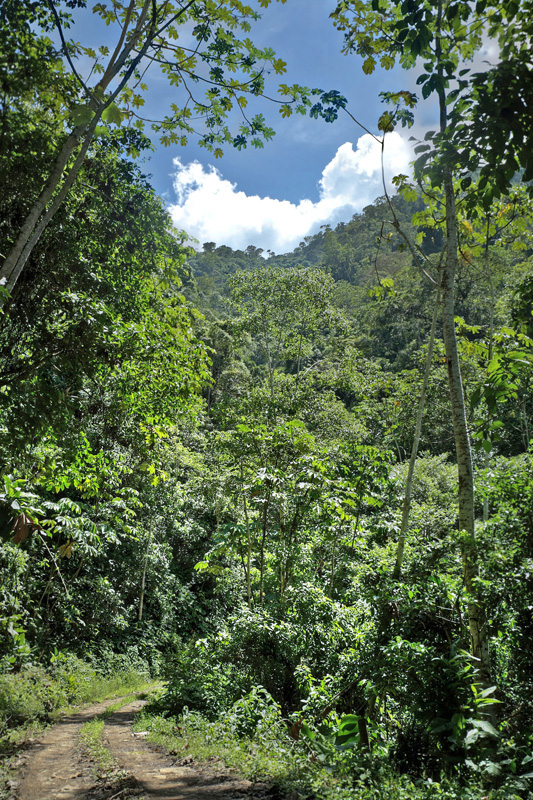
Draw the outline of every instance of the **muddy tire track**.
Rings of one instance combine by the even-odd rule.
[[[148,744],[140,737],[132,733],[131,726],[135,714],[144,705],[143,701],[136,701],[122,708],[107,719],[105,728],[104,741],[120,766],[134,781],[134,790],[147,800],[215,800],[219,798],[226,800],[236,800],[248,795],[252,785],[249,781],[236,779],[226,770],[201,769],[193,766],[180,766],[170,756]]]
[[[106,710],[109,705],[118,702],[114,699],[80,711],[67,717],[41,737],[25,755],[25,765],[19,774],[13,796],[13,800],[125,800],[132,798],[143,800],[252,800],[274,796],[266,785],[252,785],[249,781],[236,778],[222,763],[202,765],[182,765],[169,755],[145,741],[143,737],[133,733],[131,727],[135,713],[147,703],[144,699],[131,702],[111,714],[105,721],[103,741],[113,756],[116,766],[103,781],[96,778],[91,763],[84,755],[80,747],[79,734],[83,725]]]
[[[106,708],[114,703],[117,699],[112,699],[79,711],[66,717],[37,740],[25,755],[25,765],[20,772],[14,788],[14,796],[19,800],[79,800],[87,798],[95,782],[90,763],[82,757],[79,745],[79,732],[85,723],[103,712]]]

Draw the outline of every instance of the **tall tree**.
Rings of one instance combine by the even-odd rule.
[[[406,69],[417,67],[419,58],[423,59],[425,72],[417,79],[425,99],[435,93],[438,102],[439,120],[438,132],[433,135],[433,145],[421,144],[415,151],[424,154],[418,168],[429,174],[433,182],[443,188],[445,219],[445,251],[437,281],[441,286],[443,335],[446,355],[458,472],[459,528],[472,654],[476,660],[481,681],[486,684],[490,681],[489,637],[480,586],[474,519],[474,475],[461,372],[455,330],[455,280],[459,263],[460,236],[457,218],[454,174],[460,157],[451,144],[450,109],[470,87],[460,70],[465,60],[470,60],[480,46],[485,19],[479,3],[477,8],[466,2],[445,3],[441,0],[428,0],[420,4],[405,0],[375,0],[363,5],[355,0],[341,0],[332,15],[335,26],[345,33],[345,52],[355,52],[365,57],[363,68],[366,73],[372,72],[379,61],[382,67],[391,68],[397,60]],[[386,112],[380,120],[380,127],[385,133],[394,127],[394,113]],[[395,94],[391,99],[397,103],[399,95]],[[469,180],[463,187],[468,190]]]
[[[0,271],[1,305],[5,303],[42,234],[70,191],[95,137],[105,135],[105,127],[126,123],[138,133],[145,125],[140,113],[148,86],[144,82],[148,68],[160,69],[181,99],[172,103],[168,112],[151,126],[164,144],[185,143],[190,135],[198,135],[201,144],[220,157],[224,143],[241,149],[248,144],[259,147],[274,134],[261,113],[248,114],[248,96],[264,96],[267,67],[279,75],[285,71],[285,64],[270,48],[258,49],[246,35],[240,39],[235,30],[247,35],[251,23],[259,18],[258,12],[240,0],[228,0],[215,4],[207,0],[170,1],[138,0],[95,4],[93,9],[107,24],[117,28],[117,43],[112,53],[103,45],[98,51],[66,38],[65,32],[74,23],[63,7],[78,7],[76,26],[82,27],[84,14],[88,13],[85,0],[64,3],[52,0],[45,7],[30,0],[23,3],[7,0],[0,12],[0,39],[7,48],[4,92],[9,95],[15,82],[10,62],[18,66],[20,48],[42,46],[42,36],[34,32],[39,27],[45,32],[54,27],[61,42],[61,52],[51,53],[55,69],[64,74],[70,68],[76,87],[74,96],[63,93],[55,102],[57,116],[68,120],[62,133],[58,150],[37,196],[27,200],[27,213],[19,229],[8,242]],[[290,102],[301,96],[299,87],[282,87],[285,98],[279,102],[285,114],[291,113]],[[88,79],[83,77],[75,62],[79,53],[93,62]],[[242,118],[236,134],[230,131],[228,116],[234,107]],[[22,33],[21,37],[12,37],[13,25]],[[88,81],[93,73],[99,76],[92,85]],[[260,0],[259,6],[266,7],[271,0]],[[53,95],[54,85],[49,82],[48,93]],[[198,85],[205,90],[198,95]]]
[[[186,304],[178,289],[187,251],[180,242],[160,201],[135,165],[119,157],[110,142],[108,147],[95,148],[82,171],[80,180],[40,242],[12,297],[11,311],[0,328],[0,369],[1,467],[9,470],[22,459],[47,436],[70,443],[78,430],[85,431],[99,419],[102,423],[97,450],[134,419],[149,424],[175,424],[200,391],[208,368],[206,350],[195,334],[197,314]],[[15,177],[6,174],[0,210],[17,214],[8,190]],[[15,149],[22,149],[27,139],[16,132],[9,138]]]
[[[271,397],[274,393],[274,377],[277,369],[284,365],[290,364],[297,380],[305,366],[310,368],[314,342],[319,332],[341,322],[331,302],[333,280],[320,269],[307,267],[290,270],[266,265],[250,272],[238,272],[230,281],[234,303],[244,312],[243,323],[248,331],[257,335],[267,368]]]

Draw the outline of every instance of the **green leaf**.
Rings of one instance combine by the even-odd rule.
[[[368,75],[373,73],[375,69],[376,64],[376,60],[370,55],[363,63],[362,67],[364,74]]]
[[[473,725],[479,729],[483,731],[489,735],[494,737],[499,738],[500,734],[491,723],[486,720],[473,720]]]
[[[115,103],[112,103],[103,111],[102,116],[103,121],[109,124],[115,124],[119,125],[122,123],[124,116],[123,114]]]
[[[303,734],[309,741],[313,741],[315,738],[316,734],[312,731],[311,730],[306,723],[303,723],[301,727],[301,731]]]
[[[94,115],[94,111],[86,104],[78,104],[73,107],[70,113],[70,117],[73,125],[76,127],[80,125],[86,125],[90,122]]]
[[[393,131],[395,126],[394,123],[394,118],[392,114],[388,111],[383,113],[380,117],[378,121],[378,130],[382,131],[385,133]]]
[[[482,697],[487,697],[494,693],[496,690],[497,692],[497,686],[491,686],[481,692],[480,692],[479,696]]]

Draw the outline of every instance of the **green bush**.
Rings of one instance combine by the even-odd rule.
[[[224,722],[231,734],[241,738],[246,737],[251,738],[256,734],[260,736],[266,731],[279,728],[281,721],[281,710],[267,691],[261,686],[256,686],[245,696],[237,701],[225,715]]]
[[[0,729],[3,730],[7,727],[13,727],[31,719],[42,719],[57,707],[67,704],[68,698],[67,685],[51,679],[42,668],[33,666],[17,674],[8,674],[0,675]]]
[[[133,673],[143,675],[147,678],[151,676],[157,676],[160,672],[160,665],[158,657],[162,655],[152,647],[149,653],[147,647],[136,643],[126,647],[123,652],[114,652],[109,648],[102,649],[92,653],[89,658],[90,662],[94,669],[107,678],[117,674]]]
[[[202,712],[212,719],[252,691],[254,686],[261,686],[280,706],[285,717],[301,706],[303,696],[298,677],[298,669],[303,663],[314,674],[320,676],[332,674],[341,676],[346,652],[356,639],[356,611],[347,608],[325,596],[322,589],[305,584],[296,591],[287,591],[285,604],[269,604],[268,608],[259,608],[252,611],[245,607],[234,614],[217,632],[206,638],[192,642],[183,650],[176,663],[174,674],[170,676],[168,689],[161,701],[161,707],[176,715],[186,707]]]

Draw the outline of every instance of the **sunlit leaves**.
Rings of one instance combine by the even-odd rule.
[[[389,112],[384,112],[380,117],[377,124],[378,129],[384,133],[392,132],[394,129],[394,119],[393,115]]]
[[[81,56],[91,62],[90,74],[99,76],[92,87],[88,84],[91,103],[77,102],[71,106],[70,117],[73,126],[87,126],[95,113],[102,114],[103,123],[119,126],[126,117],[141,131],[147,122],[139,112],[145,104],[145,95],[149,82],[142,79],[152,58],[158,65],[151,67],[150,74],[158,70],[165,74],[171,85],[182,90],[182,99],[175,102],[172,114],[164,113],[149,124],[164,145],[183,143],[192,135],[198,137],[200,145],[219,156],[224,146],[231,144],[241,150],[248,145],[259,147],[273,135],[272,127],[265,125],[259,126],[246,116],[247,95],[259,97],[264,95],[269,74],[283,75],[287,63],[269,47],[257,47],[246,34],[259,15],[250,5],[232,0],[216,3],[206,0],[199,5],[180,2],[152,4],[145,0],[134,7],[125,2],[93,4],[92,10],[109,26],[127,25],[130,35],[124,39],[121,58],[133,78],[124,80],[116,98],[114,88],[118,80],[108,47],[90,48],[71,39],[67,44],[69,54],[76,62]],[[294,85],[282,108],[283,117],[291,106],[301,114],[305,90]],[[185,39],[181,45],[181,25],[189,24],[197,46],[191,50]],[[233,130],[235,106],[241,110],[241,128],[237,134]]]
[[[319,96],[318,102],[315,102],[309,111],[309,115],[316,119],[321,118],[328,122],[334,122],[338,117],[340,110],[346,108],[347,103],[347,99],[336,90],[326,91],[315,89],[310,94]]]
[[[123,120],[124,115],[115,103],[111,103],[102,113],[102,120],[107,123],[120,125]]]

